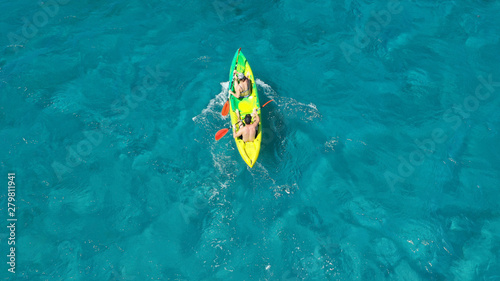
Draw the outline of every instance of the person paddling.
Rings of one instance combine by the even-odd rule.
[[[244,124],[241,119],[240,114],[238,109],[237,108],[235,112],[239,121],[239,129],[237,133],[235,127],[234,125],[233,127],[233,134],[234,138],[242,137],[243,142],[249,142],[254,141],[258,130],[258,126],[260,122],[260,120],[259,116],[257,112],[257,108],[254,108],[252,115],[248,114],[246,115],[244,119]],[[255,121],[251,124],[252,116],[253,115]]]
[[[230,88],[229,93],[232,95],[237,98],[242,98],[250,96],[252,92],[252,87],[250,79],[247,78],[243,73],[239,73],[238,74],[236,70],[233,73],[233,77],[235,92],[233,92]]]

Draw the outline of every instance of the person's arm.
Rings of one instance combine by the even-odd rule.
[[[241,96],[239,94],[235,94],[233,91],[229,90],[229,93],[235,97],[238,98]]]
[[[257,112],[257,109],[254,108],[253,113],[254,117],[254,121],[251,125],[254,127],[257,127],[260,121],[260,118]]]
[[[236,79],[237,78],[233,78],[233,82],[235,90],[236,93],[235,93],[230,89],[229,88],[229,93],[235,97],[238,98],[240,98],[240,89],[239,84],[238,82],[234,83]]]
[[[233,125],[233,137],[236,138],[240,137],[242,134],[242,132],[241,127],[237,133],[235,130],[235,125]]]
[[[235,112],[236,115],[239,123],[240,123],[239,131],[237,133],[235,128],[236,126],[236,124],[233,125],[233,134],[234,138],[236,138],[240,136],[241,136],[242,132],[241,128],[243,127],[241,126],[242,122],[240,117],[240,113],[238,109],[236,109]]]
[[[242,128],[243,126],[243,121],[241,119],[240,113],[238,108],[237,110],[236,108],[235,113],[236,114],[239,126],[239,128]]]

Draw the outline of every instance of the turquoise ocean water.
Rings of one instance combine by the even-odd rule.
[[[201,1],[94,1],[57,0],[43,1],[1,1],[0,40],[0,179],[0,217],[3,226],[0,235],[0,280],[500,280],[500,149],[500,97],[500,1],[383,1],[375,0],[317,1],[257,1],[227,0]],[[235,51],[241,46],[257,79],[261,103],[276,100],[262,110],[264,137],[258,163],[251,170],[245,165],[229,135],[216,143],[214,133],[229,125],[229,118],[219,115],[227,95],[229,66]],[[8,272],[7,175],[16,172],[16,274]]]

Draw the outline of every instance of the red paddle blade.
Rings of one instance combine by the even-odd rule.
[[[229,101],[226,101],[226,102],[223,107],[222,112],[221,111],[222,116],[224,116],[228,115],[229,111]]]
[[[221,139],[222,137],[226,135],[226,133],[230,130],[227,128],[223,129],[222,129],[217,132],[215,136],[215,140],[217,141]]]
[[[269,103],[275,100],[271,100],[267,102],[261,107],[263,108],[264,107]]]

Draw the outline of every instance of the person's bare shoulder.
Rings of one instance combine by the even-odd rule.
[[[247,125],[247,127],[255,129],[258,125],[258,122],[255,122],[249,125]]]

